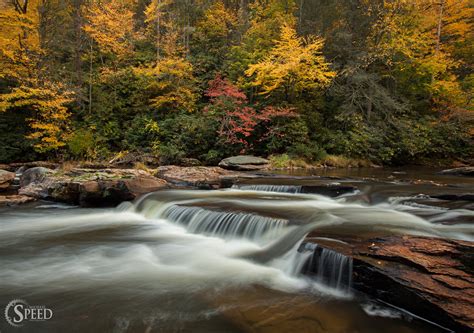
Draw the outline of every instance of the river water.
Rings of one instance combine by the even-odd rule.
[[[87,209],[43,202],[0,210],[0,298],[3,308],[10,300],[21,299],[31,305],[40,305],[52,310],[53,318],[43,321],[23,321],[21,327],[13,327],[1,317],[0,332],[317,332],[444,332],[442,328],[402,311],[378,303],[350,289],[351,260],[330,251],[316,251],[317,246],[301,245],[309,230],[329,234],[336,242],[338,235],[373,234],[412,234],[474,241],[474,212],[471,200],[452,200],[452,196],[474,192],[472,179],[433,175],[432,171],[403,173],[391,170],[357,170],[358,174],[336,171],[321,178],[310,173],[273,176],[263,175],[231,189],[213,191],[169,190],[150,194],[133,203],[124,203],[113,209]],[[303,192],[323,184],[338,186],[355,186],[353,190],[335,197]],[[302,274],[303,267],[313,266],[313,274]],[[450,200],[434,198],[438,194],[449,195]]]

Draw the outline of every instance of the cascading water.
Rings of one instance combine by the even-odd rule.
[[[259,191],[270,192],[291,193],[301,193],[302,187],[303,186],[289,185],[233,185],[232,188],[235,189],[250,191]]]
[[[344,291],[350,293],[352,282],[352,258],[344,255],[332,250],[321,247],[316,244],[306,243],[299,250],[303,252],[310,252],[311,255],[302,269],[303,273],[309,276],[313,276],[318,281],[330,287],[340,291]]]
[[[160,217],[172,222],[175,222],[184,226],[190,233],[201,233],[209,235],[220,235],[226,238],[237,238],[241,237],[246,239],[259,240],[265,236],[269,238],[281,235],[283,230],[287,225],[289,221],[282,219],[276,219],[247,213],[221,212],[195,207],[189,207],[176,205],[172,205],[164,210]]]
[[[94,315],[94,308],[88,311],[90,302],[122,304],[141,311],[159,302],[160,312],[147,312],[146,317],[155,318],[170,331],[178,321],[182,324],[183,316],[173,306],[181,309],[192,302],[198,320],[230,310],[235,304],[216,306],[220,302],[209,296],[232,297],[237,292],[244,293],[237,303],[261,292],[280,293],[290,297],[351,299],[351,258],[308,242],[301,247],[307,233],[314,231],[316,236],[358,234],[366,231],[370,232],[418,234],[466,239],[472,240],[474,232],[472,224],[437,224],[387,203],[372,206],[356,202],[347,202],[345,198],[333,199],[319,195],[297,193],[291,189],[261,193],[262,188],[214,191],[162,191],[150,194],[133,203],[124,203],[114,210],[55,209],[50,208],[34,209],[24,214],[3,214],[0,223],[0,294],[7,299],[40,297],[39,305],[48,302],[64,302],[58,308],[71,308],[70,317],[75,318],[85,312]],[[438,210],[429,215],[430,220],[447,218],[446,211]],[[121,314],[132,324],[136,321],[127,307]],[[261,305],[266,311],[274,306],[273,302],[264,300]],[[71,296],[76,304],[82,304],[78,311],[70,303]],[[140,327],[133,332],[147,331],[147,327]],[[110,309],[103,309],[99,314],[110,313]],[[141,323],[145,314],[139,313],[138,318]],[[463,214],[460,209],[449,213]],[[167,304],[173,304],[171,311],[166,308]],[[103,326],[93,331],[106,331]],[[288,308],[285,302],[279,309]]]

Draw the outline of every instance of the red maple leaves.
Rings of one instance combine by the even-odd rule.
[[[286,107],[279,107],[267,106],[258,112],[254,107],[247,105],[247,96],[227,79],[218,74],[215,78],[209,82],[209,87],[204,94],[210,98],[210,105],[206,106],[204,112],[210,112],[219,117],[221,124],[218,131],[219,137],[224,139],[225,142],[231,144],[239,144],[243,145],[242,152],[244,152],[251,146],[249,138],[254,132],[258,124],[268,125],[274,117],[294,117],[298,116],[292,108]]]

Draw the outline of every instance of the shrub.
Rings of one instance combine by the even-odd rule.
[[[67,146],[70,154],[75,158],[93,159],[97,158],[98,147],[98,143],[94,134],[90,129],[82,128],[84,129],[79,129],[74,132],[67,142]]]
[[[179,164],[181,160],[185,157],[186,157],[186,152],[183,150],[178,146],[171,143],[166,144],[160,145],[159,150],[160,163],[169,165],[170,164]]]
[[[149,148],[153,151],[158,151],[159,141],[159,130],[158,123],[150,117],[145,115],[139,115],[134,118],[130,123],[124,134],[123,146],[128,149],[133,150],[141,150],[145,148]]]

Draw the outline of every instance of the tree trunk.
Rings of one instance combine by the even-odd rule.
[[[303,10],[304,0],[300,0],[299,16],[298,19],[298,28],[300,34],[302,31],[302,22]]]
[[[161,31],[160,33],[161,27],[161,12],[160,14],[161,6],[161,0],[157,0],[156,15],[156,35],[157,33],[156,40],[156,57],[157,65],[161,58],[160,54],[161,40]]]
[[[90,40],[90,55],[89,74],[89,114],[93,113],[92,112],[92,86],[93,68],[93,47],[92,40]]]
[[[442,23],[444,12],[445,0],[440,0],[439,5],[439,11],[437,29],[436,49],[436,54],[438,54],[440,49],[441,40],[442,30]]]
[[[76,75],[76,83],[78,86],[82,86],[83,80],[82,73],[83,75],[82,68],[82,61],[81,57],[82,49],[82,20],[81,9],[83,0],[73,0],[73,8],[74,40],[75,38],[74,45],[74,61],[73,59],[74,67],[74,71]]]

